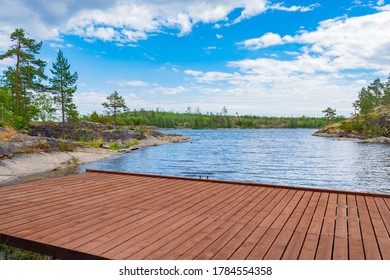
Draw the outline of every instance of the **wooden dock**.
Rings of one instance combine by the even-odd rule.
[[[22,248],[50,255],[59,259],[186,259],[238,259],[290,259],[294,260],[365,259],[375,260],[390,259],[390,195],[347,192],[221,181],[89,170],[85,173],[0,188],[0,242]]]

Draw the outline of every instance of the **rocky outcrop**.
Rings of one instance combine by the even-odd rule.
[[[313,134],[314,136],[329,137],[364,140],[360,142],[373,143],[382,143],[387,144],[389,141],[385,140],[390,138],[390,106],[379,106],[369,113],[365,114],[359,114],[351,118],[339,123],[332,123],[323,127]]]
[[[390,138],[388,137],[376,137],[378,138],[374,138],[362,140],[359,142],[366,143],[373,143],[386,144],[390,144]]]
[[[113,141],[119,140],[124,141],[130,139],[143,139],[143,134],[136,130],[126,127],[122,127],[115,129],[113,127],[98,123],[83,121],[85,122],[71,123],[65,123],[64,128],[61,123],[48,122],[42,123],[36,123],[32,125],[28,135],[34,136],[38,136],[52,138],[64,138],[73,140],[78,141],[94,141],[98,139],[103,139],[108,142]]]
[[[73,150],[80,145],[74,143],[57,139],[44,137],[29,136],[20,137],[14,138],[8,141],[0,141],[0,159],[10,157],[14,155],[31,153],[40,152],[65,151]]]
[[[141,129],[142,132],[132,129],[125,128],[117,129],[111,129],[105,125],[86,122],[82,122],[73,126],[70,125],[65,128],[66,138],[72,138],[68,140],[55,138],[62,135],[62,128],[56,123],[42,123],[34,125],[30,132],[30,136],[14,133],[14,137],[7,137],[5,141],[0,141],[0,184],[12,182],[21,178],[29,177],[44,173],[75,168],[80,164],[103,159],[115,155],[120,155],[113,150],[117,150],[128,153],[135,150],[147,147],[170,143],[188,142],[192,139],[184,135],[170,134],[164,134],[158,131]],[[86,146],[91,146],[96,148],[90,148]],[[99,146],[104,149],[97,148]]]

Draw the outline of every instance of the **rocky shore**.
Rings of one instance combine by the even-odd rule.
[[[313,134],[313,136],[330,137],[341,140],[351,140],[366,143],[371,143],[390,144],[390,106],[378,106],[370,112],[365,114],[358,114],[341,122],[331,123],[323,127]]]
[[[339,135],[341,134],[334,134],[326,133],[316,132],[312,135],[314,136],[331,138],[337,140],[341,140],[352,141],[362,143],[371,143],[386,144],[390,144],[390,139],[389,137],[385,137],[365,138],[364,137],[357,135],[345,134]]]
[[[49,176],[57,176],[70,173],[76,170],[83,164],[106,159],[110,157],[119,156],[123,153],[129,153],[135,150],[163,144],[185,142],[192,141],[189,137],[181,135],[169,134],[164,134],[154,130],[147,130],[140,133],[136,131],[125,129],[105,130],[99,124],[99,130],[90,128],[95,125],[89,124],[89,128],[85,132],[83,128],[76,131],[82,135],[92,135],[96,139],[87,139],[81,142],[76,140],[52,138],[50,134],[34,136],[17,134],[9,139],[0,141],[0,185],[4,185],[14,183],[21,181]],[[40,128],[41,132],[51,130]],[[105,138],[101,137],[103,134]]]

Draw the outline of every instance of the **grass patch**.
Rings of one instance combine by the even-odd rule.
[[[110,149],[115,151],[119,150],[123,148],[122,145],[121,145],[117,142],[111,142],[109,145]]]
[[[105,143],[105,140],[103,138],[99,138],[97,139],[92,141],[84,142],[81,144],[87,147],[98,148],[104,143]]]
[[[9,246],[1,244],[0,245],[0,260],[50,260],[51,258],[49,256],[29,251]]]
[[[71,143],[64,142],[60,142],[57,147],[57,150],[61,152],[71,152],[75,151],[75,145]]]
[[[125,148],[128,148],[135,145],[138,145],[138,140],[136,139],[133,141],[129,141],[125,142]]]

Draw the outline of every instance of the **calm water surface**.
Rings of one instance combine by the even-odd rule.
[[[255,182],[275,184],[373,192],[390,193],[390,146],[381,144],[367,144],[310,136],[316,131],[311,129],[278,129],[240,130],[184,130],[162,131],[166,133],[181,133],[189,136],[193,139],[193,143],[179,143],[147,148],[107,160],[83,166],[83,171],[87,168],[182,176],[191,177],[207,176],[211,179],[218,179]]]

